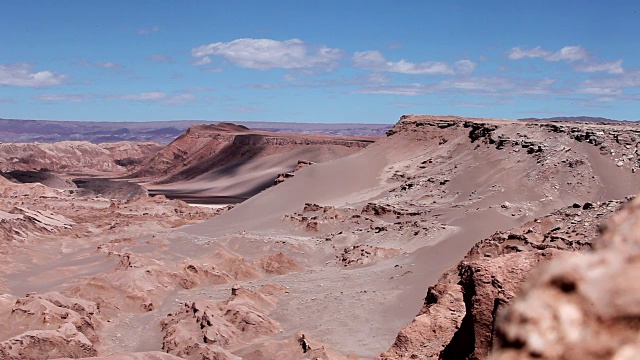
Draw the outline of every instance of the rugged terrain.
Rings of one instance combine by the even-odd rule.
[[[162,144],[167,144],[193,126],[211,123],[213,121],[200,120],[113,122],[79,121],[26,120],[20,119],[0,119],[0,142],[40,142],[83,141],[95,143],[102,143],[126,141],[137,142],[154,142]],[[233,123],[244,125],[256,130],[262,130],[271,132],[332,135],[347,136],[380,136],[392,126],[391,124],[332,123],[262,122],[237,122]]]
[[[16,170],[29,171],[46,170],[66,174],[105,174],[116,175],[125,173],[131,170],[133,166],[159,151],[163,147],[155,143],[143,143],[121,142],[98,144],[93,144],[88,142],[66,141],[54,143],[0,143],[0,171],[7,172]]]
[[[222,177],[231,184],[234,175],[254,177],[288,155],[286,173],[297,170],[271,187],[278,173],[271,172],[260,192],[232,208],[195,207],[162,197],[134,196],[121,200],[77,194],[38,183],[16,183],[2,178],[2,255],[5,263],[0,284],[0,317],[15,325],[0,332],[0,355],[9,359],[104,357],[214,359],[337,359],[486,358],[494,345],[501,348],[494,356],[542,356],[556,358],[579,339],[556,337],[552,353],[539,351],[540,337],[526,337],[539,324],[523,310],[544,301],[550,283],[581,307],[588,302],[577,281],[554,281],[550,274],[526,286],[526,278],[540,265],[574,252],[590,252],[602,221],[613,218],[611,229],[625,226],[632,213],[612,214],[639,191],[640,127],[636,124],[523,121],[406,115],[376,143],[339,139],[329,142],[317,136],[303,144],[334,155],[316,160],[299,156],[297,142],[223,123],[215,128],[197,127],[134,169],[132,177],[192,191],[191,181],[216,183]],[[592,330],[599,332],[596,319],[606,319],[621,340],[612,343],[634,345],[617,314],[583,315]],[[634,243],[630,237],[604,234],[630,255],[626,263],[632,264]],[[549,321],[576,321],[580,308],[568,310],[568,319],[550,310]],[[596,247],[592,262],[614,251]],[[634,303],[629,297],[620,307]],[[527,296],[518,301],[521,288]],[[563,269],[574,262],[557,265]]]

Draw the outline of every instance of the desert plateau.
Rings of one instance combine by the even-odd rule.
[[[346,136],[268,132],[230,123],[195,125],[166,146],[147,142],[0,143],[1,170],[0,253],[0,317],[5,325],[0,333],[0,359],[102,358],[107,359],[430,359],[595,358],[638,354],[635,319],[640,298],[633,285],[634,258],[640,243],[638,200],[632,200],[640,190],[640,125],[633,123],[490,119],[406,114],[382,136]]]
[[[4,0],[0,7],[0,233],[0,360],[631,360],[640,359],[640,51],[640,1],[344,1]]]

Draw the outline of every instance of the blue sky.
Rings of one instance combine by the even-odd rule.
[[[484,117],[511,118],[589,115],[632,120],[640,119],[640,3],[632,1],[267,1],[5,1],[0,5],[0,118],[119,121],[188,119],[392,123],[405,113],[448,114]]]

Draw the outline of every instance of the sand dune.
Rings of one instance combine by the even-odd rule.
[[[372,137],[345,137],[304,134],[284,134],[250,130],[243,126],[225,123],[214,125],[205,125],[193,127],[146,162],[137,167],[128,177],[143,181],[152,194],[160,193],[173,198],[180,198],[195,202],[214,203],[225,203],[242,201],[273,185],[278,174],[293,172],[299,161],[309,161],[315,163],[321,163],[353,154],[372,143],[376,138]]]

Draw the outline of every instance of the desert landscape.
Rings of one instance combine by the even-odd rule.
[[[528,119],[514,120],[406,114],[383,135],[273,132],[225,122],[193,125],[167,145],[150,142],[112,142],[0,143],[1,172],[0,183],[0,317],[5,325],[0,330],[0,358],[5,359],[398,359],[633,359],[640,353],[637,337],[640,297],[635,285],[640,234],[640,201],[633,196],[640,192],[640,124],[624,122]]]

